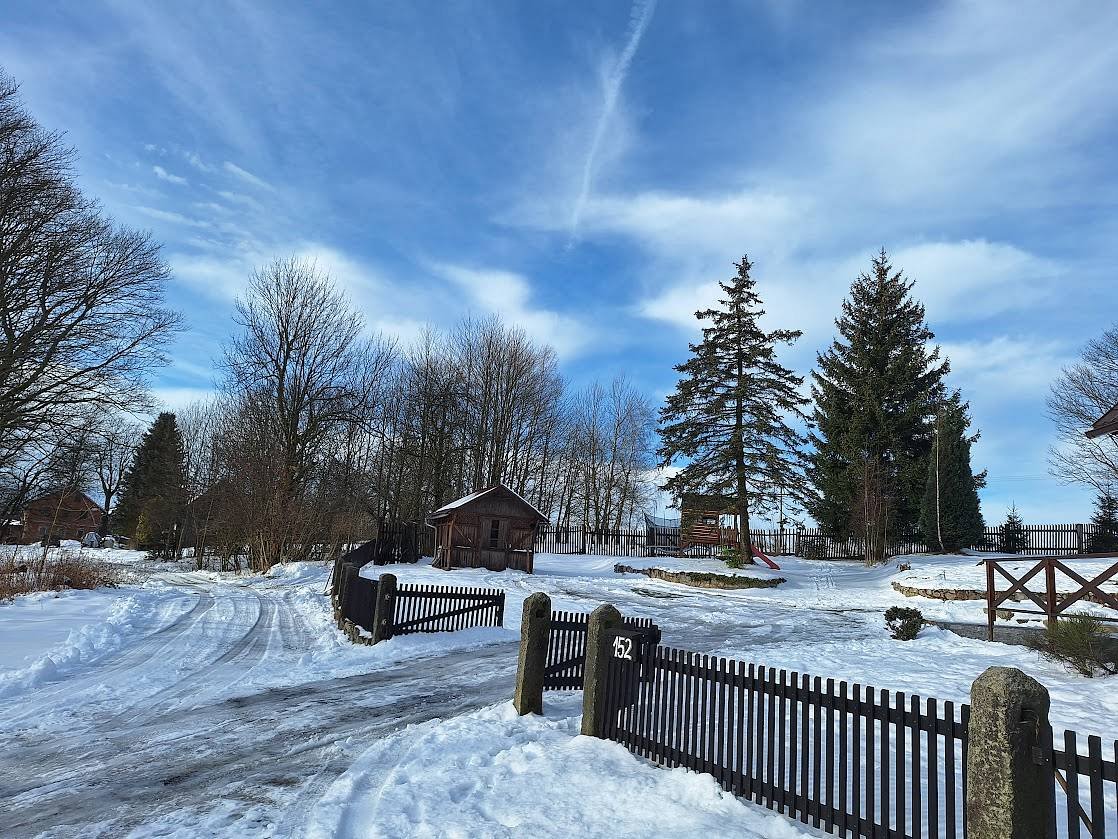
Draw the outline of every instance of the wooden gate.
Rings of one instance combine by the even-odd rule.
[[[504,590],[409,584],[401,584],[396,587],[392,632],[391,636],[418,633],[446,632],[481,626],[503,626],[505,595]]]
[[[584,682],[585,658],[589,613],[582,613],[558,611],[552,612],[544,677],[544,690],[582,690]],[[626,618],[623,623],[627,628],[645,633],[652,644],[658,644],[661,638],[660,629],[648,618]]]

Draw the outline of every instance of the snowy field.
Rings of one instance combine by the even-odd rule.
[[[649,766],[618,745],[577,736],[580,694],[547,694],[544,718],[516,718],[509,706],[522,601],[532,591],[546,591],[557,609],[587,611],[604,601],[660,624],[667,645],[953,701],[966,701],[972,679],[992,663],[1022,667],[1051,689],[1054,725],[1118,738],[1118,678],[1083,680],[1024,648],[973,641],[928,628],[912,643],[892,641],[883,627],[882,610],[893,604],[915,605],[929,616],[982,622],[982,604],[905,598],[891,588],[892,581],[911,575],[962,577],[974,573],[972,557],[911,557],[912,571],[780,558],[780,572],[753,567],[741,573],[787,578],[778,589],[702,590],[612,571],[615,563],[728,572],[719,560],[624,559],[590,556],[537,555],[535,575],[467,570],[441,572],[425,564],[363,569],[368,577],[390,570],[400,581],[503,588],[507,591],[506,628],[401,638],[371,648],[350,645],[333,627],[324,590],[328,570],[320,564],[291,564],[254,577],[198,572],[142,561],[137,552],[96,552],[119,564],[129,580],[117,589],[27,596],[0,606],[0,792],[0,836],[229,836],[454,837],[540,835],[792,837],[822,835],[723,793],[710,777]]]

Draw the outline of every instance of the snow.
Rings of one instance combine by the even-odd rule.
[[[448,720],[431,721],[405,730],[372,746],[329,788],[311,814],[307,837],[495,837],[541,836],[686,837],[706,835],[760,839],[825,835],[724,793],[712,777],[682,769],[661,769],[634,758],[621,745],[579,735],[581,694],[548,694],[546,716],[518,717],[508,701]]]
[[[556,609],[587,611],[607,601],[629,616],[651,618],[661,626],[665,645],[963,703],[974,678],[991,664],[1018,666],[1049,686],[1054,726],[1118,738],[1118,678],[1085,680],[1025,648],[970,640],[930,627],[913,642],[894,641],[887,634],[881,613],[890,605],[915,605],[931,617],[982,622],[982,603],[906,598],[891,588],[895,579],[973,580],[975,557],[908,556],[881,567],[780,557],[781,571],[751,567],[739,573],[787,578],[777,589],[706,590],[613,571],[615,564],[731,573],[719,560],[536,555],[536,575],[478,569],[437,570],[424,563],[362,568],[365,577],[391,571],[401,582],[505,589],[506,627],[400,637],[373,647],[353,645],[334,627],[325,590],[329,569],[321,563],[291,563],[259,576],[190,571],[183,565],[145,561],[137,551],[89,551],[119,566],[128,579],[119,589],[27,595],[0,607],[0,748],[17,759],[0,763],[0,835],[177,836],[499,836],[642,835],[815,836],[800,824],[731,797],[706,775],[654,767],[615,744],[578,736],[581,694],[547,693],[544,717],[517,718],[509,708],[523,600],[534,591],[547,591]]]

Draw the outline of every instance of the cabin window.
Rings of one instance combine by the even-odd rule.
[[[496,519],[492,519],[489,535],[489,549],[497,549],[499,545],[500,525],[500,521]]]

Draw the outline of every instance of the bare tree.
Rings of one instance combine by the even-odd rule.
[[[92,450],[91,455],[103,498],[104,513],[101,524],[100,533],[103,537],[111,532],[111,519],[114,500],[118,494],[143,431],[137,424],[113,416],[93,432]]]
[[[1097,419],[1118,404],[1118,323],[1100,336],[1088,342],[1083,350],[1080,362],[1064,369],[1060,377],[1053,383],[1047,402],[1048,414],[1057,427],[1058,443],[1050,450],[1049,461],[1051,473],[1066,481],[1090,485],[1101,493],[1118,484],[1118,439],[1111,435],[1089,440],[1084,433]]]
[[[326,275],[307,262],[293,258],[275,261],[253,275],[247,296],[237,304],[235,319],[241,331],[226,345],[223,390],[235,409],[236,421],[225,428],[226,462],[234,465],[237,479],[251,489],[249,553],[254,567],[261,571],[281,561],[310,558],[328,526],[323,502],[330,493],[320,479],[336,436],[370,421],[370,401],[395,352],[393,345],[365,338],[363,321]]]
[[[0,75],[0,462],[16,458],[21,450],[56,431],[76,428],[86,408],[104,410],[134,406],[145,398],[145,375],[163,361],[162,348],[180,325],[177,315],[163,307],[163,288],[171,273],[148,234],[117,227],[102,215],[96,203],[84,197],[73,183],[73,151],[62,145],[60,135],[43,131],[21,106],[14,83]]]

